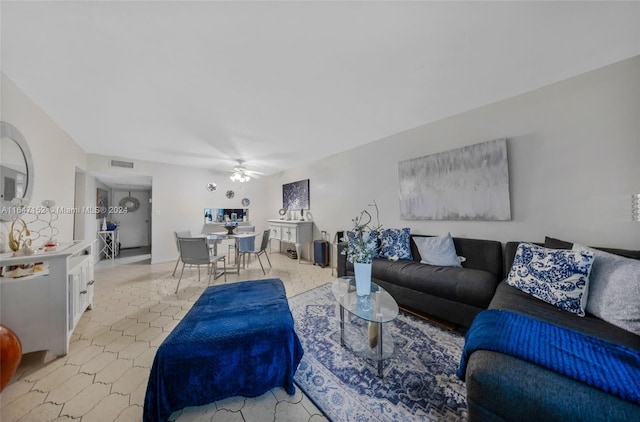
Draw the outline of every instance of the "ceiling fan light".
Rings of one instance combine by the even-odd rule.
[[[243,172],[235,172],[230,176],[230,180],[237,182],[235,181],[242,183],[250,181],[251,177],[247,175],[242,173]]]

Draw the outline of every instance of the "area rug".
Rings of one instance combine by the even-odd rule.
[[[304,347],[304,355],[294,378],[295,382],[301,389],[331,421],[458,421],[467,419],[465,384],[455,376],[464,343],[463,334],[441,328],[413,315],[401,311],[397,318],[385,326],[393,336],[395,347],[393,356],[385,361],[383,378],[378,378],[376,362],[359,357],[340,345],[339,309],[328,284],[288,299],[294,319],[296,331]]]

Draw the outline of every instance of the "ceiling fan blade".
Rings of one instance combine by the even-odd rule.
[[[248,170],[244,165],[245,160],[237,160],[238,164],[232,168],[234,169],[232,170],[227,171],[230,173],[237,174],[241,176],[245,176],[256,179],[261,178],[259,177],[265,174],[263,173],[258,171]]]

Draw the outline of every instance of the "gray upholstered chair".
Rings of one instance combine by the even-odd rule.
[[[175,273],[180,262],[181,261],[180,250],[178,239],[180,237],[184,238],[188,238],[192,236],[190,230],[185,230],[187,231],[174,231],[174,236],[178,253],[178,257],[173,271],[172,276],[175,276]]]
[[[262,263],[260,256],[262,255],[266,256],[267,260],[269,264],[270,268],[272,268],[272,266],[266,250],[269,244],[269,239],[271,231],[268,229],[263,232],[260,250],[240,251],[243,259],[247,256],[255,255],[258,259],[264,275],[266,275],[266,272]]]
[[[255,232],[255,226],[238,226],[235,231],[237,233],[251,233]],[[228,255],[229,257],[233,256],[232,251],[233,249],[235,253],[236,242],[235,241],[228,245]],[[240,250],[238,255],[242,256],[242,250]],[[251,249],[255,248],[251,245]]]
[[[207,265],[209,275],[208,284],[210,284],[212,273],[215,279],[224,274],[226,283],[226,257],[223,255],[211,255],[207,238],[203,237],[187,238],[178,237],[178,241],[181,259],[183,264],[179,280],[176,289],[176,294],[178,290],[180,282],[183,276],[184,268],[186,264],[198,266],[198,281],[200,281],[200,265]],[[222,261],[223,265],[223,269],[218,272],[217,263]]]

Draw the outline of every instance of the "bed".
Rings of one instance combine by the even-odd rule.
[[[172,413],[185,407],[202,405],[233,396],[256,397],[276,387],[283,387],[290,396],[295,392],[293,377],[303,354],[302,346],[296,334],[283,283],[280,279],[268,279],[234,283],[208,287],[186,315],[159,347],[153,363],[146,391],[143,418],[144,422],[166,421]]]

